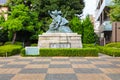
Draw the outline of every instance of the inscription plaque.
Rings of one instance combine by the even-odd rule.
[[[69,43],[50,43],[50,48],[71,48],[71,44]]]

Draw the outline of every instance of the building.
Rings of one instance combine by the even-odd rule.
[[[113,5],[112,0],[97,0],[96,12],[95,21],[95,28],[97,29],[96,32],[98,35],[100,39],[99,38],[100,42],[100,45],[104,45],[108,43],[118,41],[116,42],[120,41],[120,40],[116,40],[114,39],[116,35],[120,35],[120,33],[117,32],[116,34],[115,31],[116,27],[115,29],[113,24],[112,26],[112,24],[108,15],[108,14],[110,10],[109,6],[112,5]],[[117,39],[119,39],[118,37]]]
[[[0,0],[0,5],[1,5],[5,4],[7,0]]]
[[[8,0],[0,0],[0,15],[5,14],[3,15],[5,18],[6,21],[7,19],[7,15],[8,17],[7,10],[8,12],[8,7],[4,6],[3,6],[6,2]]]

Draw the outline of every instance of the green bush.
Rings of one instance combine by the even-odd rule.
[[[97,46],[94,44],[83,44],[83,48],[93,48]]]
[[[115,42],[117,43],[111,43],[104,45],[107,47],[113,47],[120,48],[120,42]]]
[[[33,44],[30,45],[32,46],[37,46],[37,43],[33,43]]]
[[[63,56],[72,57],[77,56],[81,57],[92,56],[98,56],[98,49],[94,48],[85,48],[79,49],[81,48],[77,49],[70,48],[68,49],[55,49],[51,48],[49,49],[43,48],[45,49],[40,49],[40,55],[37,56],[41,56],[47,57],[58,56]],[[23,56],[28,56],[26,55],[25,54],[25,49],[22,49],[21,54]]]
[[[105,54],[112,56],[119,57],[120,55],[120,49],[119,48],[111,47],[99,47],[99,52]]]
[[[21,50],[22,46],[16,45],[3,45],[5,46],[0,46],[0,56],[6,56],[6,52],[7,54],[7,56],[11,56],[17,54],[19,54]]]
[[[25,48],[21,49],[20,55],[23,56],[25,56]]]
[[[22,42],[15,42],[13,45],[21,45],[22,47]],[[5,42],[4,46],[5,45],[12,45],[12,44],[12,42]]]
[[[0,42],[0,46],[4,45],[2,44],[4,43]]]
[[[11,45],[13,43],[11,42],[5,42],[4,46],[5,45]]]

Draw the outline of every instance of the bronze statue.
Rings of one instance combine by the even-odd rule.
[[[53,19],[51,25],[50,23],[49,30],[45,33],[72,33],[71,29],[66,25],[70,22],[63,17],[60,15],[62,14],[61,11],[54,10],[56,11],[50,11],[52,12],[48,11],[48,12]]]

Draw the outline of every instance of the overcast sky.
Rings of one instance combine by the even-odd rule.
[[[83,11],[84,16],[85,15],[89,14],[93,14],[94,15],[95,14],[96,2],[98,0],[84,0],[85,2],[85,7]]]

